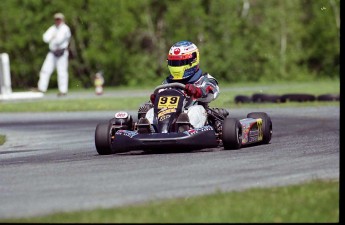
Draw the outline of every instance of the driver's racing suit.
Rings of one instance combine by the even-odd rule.
[[[186,90],[187,95],[191,97],[196,100],[193,105],[189,107],[186,111],[187,115],[188,115],[190,124],[195,128],[199,128],[205,125],[207,118],[207,113],[203,105],[206,105],[218,97],[219,92],[220,94],[218,83],[214,77],[207,73],[202,74],[202,72],[199,68],[199,71],[190,79],[186,81],[179,81],[179,83],[185,84],[186,88],[190,85],[193,90],[193,94],[188,90]],[[150,124],[154,123],[153,122],[154,112],[152,107],[147,112],[145,117],[149,120]],[[162,84],[172,83],[176,82],[169,77],[164,80]],[[145,103],[148,104],[153,104],[151,103]]]

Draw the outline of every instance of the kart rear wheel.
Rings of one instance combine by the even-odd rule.
[[[110,145],[110,133],[111,123],[109,122],[105,123],[99,123],[96,128],[95,133],[95,144],[97,151],[100,155],[106,155],[111,154],[113,153],[111,148]]]
[[[241,124],[239,120],[234,118],[225,118],[225,120],[223,122],[222,134],[222,138],[224,149],[228,150],[233,149],[237,149],[241,148],[242,142],[242,128]]]
[[[252,112],[247,115],[247,118],[252,118],[256,119],[261,118],[262,120],[262,124],[263,138],[262,142],[263,144],[267,144],[270,142],[272,135],[272,123],[271,118],[266,114],[268,113],[262,112]]]

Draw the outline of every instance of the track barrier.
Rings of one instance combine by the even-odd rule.
[[[44,96],[43,93],[29,92],[12,92],[11,82],[10,65],[9,55],[6,53],[1,53],[0,56],[0,100],[10,100],[25,99],[29,99],[40,98]]]

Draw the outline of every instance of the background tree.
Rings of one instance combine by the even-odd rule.
[[[10,55],[12,82],[14,88],[25,88],[36,86],[39,72],[48,49],[47,45],[42,41],[42,34],[53,22],[53,14],[59,11],[65,14],[66,22],[70,27],[73,35],[70,46],[70,87],[80,86],[91,87],[93,75],[101,69],[104,73],[106,86],[128,85],[132,86],[156,84],[162,81],[168,74],[166,63],[167,52],[172,44],[181,40],[189,40],[197,44],[201,53],[201,68],[218,78],[220,82],[305,80],[329,78],[337,79],[339,75],[340,33],[340,0],[164,0],[72,0],[1,0],[0,5],[0,52],[6,52]],[[56,87],[56,76],[53,75],[49,86]]]

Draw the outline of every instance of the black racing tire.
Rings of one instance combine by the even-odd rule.
[[[283,96],[282,94],[280,101],[283,102],[291,101],[298,102],[315,101],[316,99],[317,98],[313,95],[309,94],[284,94]]]
[[[273,133],[272,126],[273,128],[271,118],[269,117],[267,113],[263,112],[252,112],[247,115],[247,118],[252,118],[256,119],[260,118],[263,120],[262,123],[263,138],[262,142],[263,144],[267,144],[271,141],[272,133]]]
[[[225,150],[233,150],[240,149],[242,145],[242,125],[241,125],[239,120],[234,118],[227,118],[223,121],[222,132],[222,136],[223,146]]]
[[[280,102],[281,96],[279,95],[267,95],[264,99],[265,102],[278,103]]]
[[[234,101],[236,104],[243,103],[248,103],[252,102],[252,98],[248,96],[242,95],[237,95],[236,97],[235,95]]]
[[[338,95],[334,94],[324,94],[322,95],[317,96],[317,100],[320,101],[339,101],[340,99],[339,93]]]
[[[95,135],[95,144],[98,154],[103,155],[107,155],[112,154],[114,153],[111,148],[110,143],[110,129],[112,124],[109,122],[105,123],[100,123],[96,126]]]
[[[264,102],[270,102],[275,103],[280,102],[281,95],[280,97],[280,95],[276,95],[264,94],[254,93],[252,96],[252,98],[253,102],[257,103]]]
[[[253,102],[257,103],[264,102],[265,99],[267,95],[266,94],[254,93],[252,96],[252,98]]]

